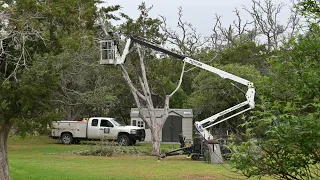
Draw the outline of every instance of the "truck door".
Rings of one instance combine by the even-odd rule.
[[[100,138],[103,139],[116,139],[117,137],[117,131],[113,124],[113,123],[106,119],[101,119],[100,128]]]
[[[87,133],[87,138],[90,139],[100,139],[100,129],[99,131],[100,127],[98,126],[99,122],[99,119],[93,119],[87,123],[90,123],[88,124]]]

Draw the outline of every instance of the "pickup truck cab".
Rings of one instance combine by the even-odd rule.
[[[50,137],[54,139],[60,139],[63,144],[67,144],[78,143],[82,140],[102,140],[117,141],[119,145],[125,146],[132,145],[136,144],[137,141],[144,141],[145,137],[145,130],[139,127],[133,126],[125,126],[118,123],[115,119],[106,117],[92,117],[87,120],[79,121],[61,121],[53,122],[52,125],[51,133]]]

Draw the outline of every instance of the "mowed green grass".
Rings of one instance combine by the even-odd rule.
[[[65,145],[59,144],[57,140],[53,140],[46,137],[27,137],[23,139],[14,136],[9,138],[8,148],[10,172],[12,180],[88,180],[111,179],[191,179],[247,179],[240,174],[229,171],[231,167],[227,164],[219,165],[213,165],[198,161],[193,161],[185,156],[174,156],[165,158],[158,162],[156,157],[152,156],[132,156],[110,157],[88,156],[81,156],[72,154],[72,152],[91,148],[95,144],[83,143],[79,145]],[[136,148],[146,149],[150,149],[152,144],[139,144]],[[163,149],[178,148],[178,145],[162,145]]]

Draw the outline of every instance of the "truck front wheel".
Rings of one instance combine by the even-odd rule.
[[[134,145],[133,146],[136,144],[137,140],[133,139],[132,141],[131,139],[130,145]]]
[[[126,135],[119,135],[118,140],[118,144],[121,146],[128,146],[130,144],[130,140],[128,136]]]
[[[66,145],[74,143],[73,142],[73,138],[71,134],[69,133],[66,133],[62,134],[61,138],[61,142]]]

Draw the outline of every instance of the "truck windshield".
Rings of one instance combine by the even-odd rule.
[[[109,120],[112,121],[114,125],[118,126],[122,126],[122,124],[118,122],[114,119]]]

